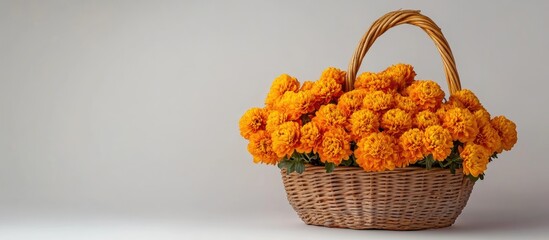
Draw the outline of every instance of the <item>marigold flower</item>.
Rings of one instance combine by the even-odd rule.
[[[487,165],[489,161],[489,154],[482,146],[472,143],[467,143],[460,152],[460,156],[463,160],[463,171],[465,175],[471,175],[477,178],[481,174],[487,169]]]
[[[472,112],[474,112],[478,110],[483,109],[483,107],[476,95],[471,91],[467,89],[463,89],[451,94],[450,99],[451,100],[457,101],[461,102],[464,106]]]
[[[393,170],[395,167],[395,161],[398,157],[399,146],[391,135],[383,132],[373,133],[361,139],[357,144],[358,148],[355,150],[356,162],[360,166],[366,171],[376,171]]]
[[[289,120],[288,116],[289,115],[284,112],[276,110],[272,110],[271,112],[270,110],[266,121],[266,125],[265,130],[266,128],[267,132],[271,133],[278,128],[279,125]]]
[[[422,80],[424,81],[416,81],[406,89],[409,96],[416,104],[420,110],[430,110],[434,111],[440,106],[445,95],[444,91],[440,87],[436,82],[432,81]]]
[[[335,104],[325,104],[327,105],[322,105],[318,111],[313,119],[318,125],[321,129],[325,130],[332,127],[343,127],[346,122],[346,116],[339,110]]]
[[[310,90],[313,88],[314,84],[314,82],[312,81],[304,81],[299,91],[303,91]]]
[[[386,93],[382,91],[372,91],[374,92],[369,92],[364,98],[363,103],[363,107],[367,109],[369,109],[373,111],[378,112],[392,108],[394,105],[394,98],[393,94],[390,93]]]
[[[270,107],[274,106],[275,102],[282,97],[283,94],[288,91],[294,91],[294,92],[298,90],[300,85],[297,79],[287,74],[283,74],[274,79],[269,92],[265,101],[265,105],[270,108]]]
[[[410,164],[414,164],[419,160],[423,159],[427,152],[424,142],[425,137],[424,132],[417,128],[413,128],[403,133],[398,140],[400,146],[402,159],[396,162],[397,167],[404,167]]]
[[[425,137],[423,142],[424,142],[427,152],[432,154],[434,159],[438,161],[442,161],[446,159],[450,154],[453,146],[452,137],[448,130],[439,125],[433,125],[435,126],[430,126],[425,129],[424,134]]]
[[[416,114],[415,118],[413,120],[413,126],[423,130],[424,129],[430,126],[439,125],[440,125],[440,121],[437,115],[434,113],[428,110],[424,110]]]
[[[378,74],[369,72],[364,72],[357,77],[354,84],[356,90],[357,89],[364,89],[368,91],[382,91],[387,92],[393,89],[392,82],[390,77],[382,74]]]
[[[343,128],[336,127],[330,129],[323,134],[321,143],[317,146],[317,151],[322,162],[328,162],[333,163],[338,166],[342,160],[347,160],[352,153],[350,146],[350,138]]]
[[[247,148],[253,157],[254,163],[277,164],[280,159],[277,155],[272,149],[272,141],[269,133],[263,130],[260,130],[254,134],[250,137],[250,141]]]
[[[396,107],[405,111],[411,114],[415,114],[417,112],[418,108],[414,101],[409,97],[403,96],[397,93],[394,96],[394,98],[396,103]]]
[[[335,79],[331,78],[323,78],[316,82],[313,86],[311,90],[315,98],[315,102],[318,106],[329,103],[335,100],[340,97],[343,93],[341,84],[337,83]]]
[[[392,109],[388,111],[382,116],[381,121],[381,128],[389,134],[397,136],[408,130],[412,127],[412,119],[411,115],[403,110],[396,108],[398,109]]]
[[[320,78],[321,79],[333,78],[337,83],[341,85],[342,84],[345,82],[346,78],[346,72],[334,67],[328,67],[328,68],[324,70]]]
[[[411,65],[403,64],[397,64],[389,67],[384,71],[383,70],[383,74],[388,75],[392,79],[393,85],[400,89],[403,89],[410,85],[414,80],[414,76],[415,78],[416,74],[412,66]]]
[[[472,142],[476,137],[479,131],[475,116],[467,109],[454,108],[447,111],[443,117],[442,122],[442,126],[449,130],[452,136],[453,140],[457,140],[463,143]]]
[[[454,108],[465,108],[465,107],[462,103],[455,100],[450,100],[446,102],[441,104],[439,108],[436,111],[437,116],[442,120],[447,111]]]
[[[267,119],[267,111],[263,109],[259,108],[251,108],[245,112],[243,116],[239,119],[239,127],[241,136],[246,139],[250,138],[252,134],[256,133],[261,130],[265,130],[266,123]]]
[[[353,113],[350,118],[347,127],[351,134],[353,140],[357,141],[365,136],[370,133],[379,132],[379,128],[380,124],[379,122],[379,118],[376,113],[370,110],[366,109],[362,109]]]
[[[300,125],[296,122],[291,121],[280,124],[276,130],[271,133],[272,145],[272,150],[276,153],[278,157],[286,157],[292,155],[300,139]]]
[[[358,110],[362,107],[363,101],[364,98],[367,92],[363,89],[356,89],[351,91],[350,91],[343,94],[338,100],[337,106],[340,111],[347,116],[349,116],[354,112]]]
[[[314,111],[315,107],[314,103],[315,99],[311,91],[290,92],[290,91],[283,94],[282,98],[276,103],[274,109],[286,112],[291,120],[296,120],[300,118],[304,114]]]
[[[511,150],[517,141],[518,140],[516,127],[515,123],[503,116],[497,116],[491,120],[491,126],[493,127],[498,131],[502,141],[502,146],[503,150]],[[501,153],[501,150],[497,151]]]
[[[299,144],[295,150],[301,153],[309,153],[313,151],[317,147],[319,143],[322,138],[321,132],[319,128],[316,124],[315,122],[309,122],[307,123],[301,127],[300,131],[301,135]]]
[[[486,126],[484,125],[489,125],[491,117],[490,114],[483,108],[473,112],[473,113],[477,122],[478,128]]]
[[[483,146],[491,155],[495,152],[500,151],[501,153],[502,145],[502,141],[497,130],[493,128],[490,124],[487,124],[482,127],[481,127],[479,132],[474,141],[474,143]]]

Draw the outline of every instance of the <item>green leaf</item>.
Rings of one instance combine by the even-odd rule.
[[[333,172],[335,168],[335,164],[333,163],[326,163],[325,166],[326,172],[329,173]]]
[[[434,162],[435,161],[432,154],[429,154],[425,159],[426,167],[427,169],[431,169]]]
[[[466,176],[473,182],[473,183],[477,181],[479,178],[480,177],[475,177],[469,174],[469,175]]]
[[[482,174],[480,174],[479,177],[480,180],[484,180],[484,173]]]
[[[295,171],[295,161],[293,161],[288,165],[287,170],[287,174],[290,174]]]
[[[304,162],[302,161],[295,161],[295,171],[300,174],[304,172],[305,168]]]

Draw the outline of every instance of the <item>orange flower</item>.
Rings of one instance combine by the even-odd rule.
[[[360,166],[366,171],[376,171],[393,170],[395,167],[395,161],[398,157],[398,146],[395,139],[390,135],[383,132],[378,133],[373,133],[361,139],[357,144],[358,148],[355,150],[356,162]]]
[[[266,130],[270,133],[271,133],[277,129],[279,125],[289,120],[288,116],[285,112],[274,110],[273,110],[269,112],[266,123]]]
[[[360,89],[357,89],[350,91],[343,94],[338,100],[337,106],[340,111],[347,116],[349,116],[354,112],[358,110],[362,107],[363,101],[364,98],[366,94],[366,90]]]
[[[387,75],[371,73],[372,72],[365,72],[361,74],[356,78],[354,85],[356,89],[364,89],[370,92],[371,91],[382,91],[387,92],[393,89],[392,84],[391,78]]]
[[[446,129],[438,125],[434,125],[426,128],[424,132],[425,137],[424,142],[427,152],[432,154],[435,160],[439,161],[443,161],[450,155],[453,145],[452,138],[450,132]]]
[[[427,152],[425,145],[423,142],[425,137],[424,132],[419,129],[415,128],[407,131],[402,134],[399,139],[399,143],[401,151],[402,157],[399,161],[396,162],[397,167],[404,167],[410,164],[414,164],[419,160],[423,159]]]
[[[399,109],[392,109],[383,114],[381,121],[381,127],[386,133],[397,136],[408,130],[412,127],[412,120],[411,115],[403,110]]]
[[[447,111],[443,117],[442,122],[442,126],[449,130],[452,136],[453,140],[458,140],[463,143],[472,142],[476,137],[479,131],[475,116],[468,110],[459,108],[454,108]]]
[[[377,112],[389,109],[393,107],[394,105],[394,96],[390,93],[386,93],[382,91],[372,91],[374,92],[369,92],[364,98],[363,103],[363,107],[371,110]]]
[[[253,157],[254,163],[277,164],[280,159],[277,155],[272,149],[272,141],[270,137],[270,134],[263,130],[260,130],[251,136],[250,141],[247,148]]]
[[[301,133],[300,142],[296,150],[301,153],[309,153],[314,150],[318,145],[322,137],[320,130],[316,124],[315,122],[309,122],[307,123],[301,127],[300,132]]]
[[[436,110],[436,113],[439,118],[439,119],[443,119],[447,111],[454,108],[465,108],[465,107],[462,103],[455,100],[451,100],[441,104],[439,109]]]
[[[315,99],[313,95],[310,91],[302,91],[298,92],[287,92],[283,94],[281,100],[276,103],[274,109],[286,112],[290,120],[295,120],[299,119],[303,115],[312,112],[315,108],[314,101]]]
[[[415,114],[417,112],[418,108],[414,101],[409,97],[403,96],[399,94],[395,94],[394,97],[396,103],[396,107],[405,111],[411,114]]]
[[[291,122],[286,122],[280,125],[276,130],[271,133],[272,145],[272,150],[276,153],[278,157],[288,157],[292,155],[295,149],[299,142],[300,138],[300,127],[298,123],[290,121]]]
[[[424,129],[430,126],[436,125],[440,125],[440,121],[436,114],[428,110],[425,110],[418,113],[413,120],[413,126],[418,128],[420,129]]]
[[[463,171],[465,175],[471,175],[477,178],[481,174],[487,169],[487,165],[489,161],[489,154],[482,146],[472,143],[467,143],[464,148],[460,152],[460,156],[463,160]]]
[[[517,132],[515,123],[503,116],[497,116],[491,120],[491,125],[498,131],[502,141],[502,146],[503,150],[511,150],[517,141],[518,137],[517,136]],[[501,153],[501,150],[497,151]]]
[[[320,129],[325,130],[332,127],[344,127],[346,122],[346,118],[344,114],[339,110],[335,104],[328,104],[326,105],[322,105],[316,113],[316,115],[313,119],[318,125]]]
[[[348,126],[347,127],[351,134],[353,140],[357,141],[365,136],[370,133],[379,132],[379,118],[376,113],[372,111],[367,109],[363,109],[355,112],[351,115]]]
[[[303,91],[310,90],[313,88],[314,84],[314,82],[310,81],[304,81],[299,91]]]
[[[462,103],[466,108],[472,112],[474,112],[483,108],[479,100],[473,92],[467,89],[463,89],[451,94],[450,99],[451,100],[457,101]]]
[[[322,141],[318,146],[317,151],[322,162],[328,162],[333,163],[338,166],[342,160],[347,160],[352,153],[350,146],[350,138],[343,128],[331,128],[323,134]]]
[[[478,110],[473,113],[477,122],[478,127],[483,127],[490,124],[490,114],[483,108]]]
[[[320,78],[321,79],[326,79],[330,78],[334,79],[337,83],[341,85],[345,82],[346,76],[346,72],[334,67],[328,67],[328,68],[324,70]]]
[[[298,90],[300,85],[297,79],[288,75],[289,74],[282,74],[275,79],[272,84],[269,92],[265,101],[265,105],[270,108],[270,107],[274,106],[275,102],[282,97],[283,94],[288,91],[294,91],[294,92]]]
[[[489,124],[487,124],[480,128],[480,129],[479,133],[474,141],[474,143],[482,146],[490,153],[490,155],[494,153],[495,152],[501,152],[502,146],[502,141],[497,130],[496,130]]]
[[[397,64],[391,66],[384,71],[383,70],[383,74],[389,76],[393,83],[393,85],[400,89],[403,89],[410,85],[414,80],[414,76],[415,78],[416,74],[412,66],[411,65],[403,64]]]
[[[342,85],[338,83],[335,79],[331,78],[324,78],[314,83],[314,85],[311,90],[312,93],[315,98],[315,102],[317,106],[329,103],[335,100],[340,97],[343,93],[342,89]]]
[[[263,109],[259,108],[252,108],[247,110],[244,114],[240,119],[239,123],[240,133],[243,138],[248,139],[252,136],[251,135],[265,129],[267,118],[267,111]]]
[[[416,81],[406,89],[409,96],[416,104],[420,110],[430,110],[434,111],[440,106],[445,95],[444,91],[440,87],[436,82],[432,81],[428,81],[424,80],[425,81]]]

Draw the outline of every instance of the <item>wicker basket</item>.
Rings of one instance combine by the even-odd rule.
[[[324,167],[308,165],[302,174],[293,173],[288,175],[284,170],[280,171],[290,204],[306,224],[343,228],[364,229],[413,230],[447,227],[452,225],[465,206],[471,193],[474,184],[458,170],[454,175],[447,169],[426,169],[414,167],[403,168],[382,172],[368,172],[356,167],[337,167],[333,173],[325,173]],[[357,71],[366,53],[377,37],[392,27],[402,24],[410,24],[420,27],[432,38],[442,57],[450,93],[460,90],[461,88],[453,56],[447,42],[439,28],[431,19],[414,10],[401,10],[388,13],[377,20],[361,40],[348,68],[345,91],[352,90]]]

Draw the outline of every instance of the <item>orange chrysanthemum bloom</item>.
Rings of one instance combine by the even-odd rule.
[[[503,150],[511,150],[513,146],[514,146],[518,139],[516,127],[515,123],[503,116],[497,116],[491,120],[491,125],[498,131],[502,141],[502,146]],[[501,149],[500,151],[497,152],[501,152]]]
[[[269,92],[265,101],[265,105],[270,108],[274,106],[275,102],[279,100],[285,92],[289,91],[293,91],[294,92],[298,90],[300,85],[297,79],[287,74],[282,74],[275,79],[272,84]]]
[[[420,110],[430,110],[434,111],[440,106],[445,95],[444,91],[440,87],[436,82],[432,81],[428,81],[424,80],[425,81],[415,81],[412,85],[407,88],[407,92],[409,96],[416,104]]]
[[[309,122],[307,123],[301,127],[300,131],[301,135],[299,144],[296,149],[298,152],[303,153],[309,153],[313,151],[318,145],[322,137],[321,131],[315,122]]]
[[[280,101],[276,103],[274,109],[286,112],[291,120],[295,120],[299,119],[303,115],[312,112],[315,108],[315,102],[314,104],[315,98],[311,91],[289,92],[284,93]]]
[[[402,156],[401,161],[396,162],[397,167],[404,167],[410,164],[414,164],[419,160],[423,159],[427,152],[425,145],[423,142],[425,137],[424,132],[419,129],[415,128],[407,131],[402,134],[399,139],[398,142],[400,146]]]
[[[490,155],[494,153],[495,152],[501,152],[502,146],[502,141],[497,130],[493,128],[490,124],[487,124],[482,127],[481,127],[479,132],[474,141],[474,143],[483,146],[490,154]]]
[[[239,119],[239,127],[241,136],[246,139],[250,138],[252,134],[256,133],[261,130],[265,130],[267,118],[267,111],[263,109],[259,108],[251,108],[245,112],[243,116]]]
[[[280,159],[277,155],[272,148],[272,141],[269,133],[263,130],[260,130],[254,134],[250,137],[250,141],[247,148],[253,157],[254,163],[277,164]]]
[[[350,91],[343,94],[338,100],[337,106],[340,111],[347,116],[349,116],[354,112],[362,108],[363,100],[367,92],[363,89],[356,89],[351,91]]]
[[[314,82],[312,81],[304,81],[299,91],[303,91],[310,90],[313,88],[314,84]]]
[[[465,107],[462,103],[455,100],[450,100],[446,102],[441,104],[439,108],[436,111],[437,116],[442,120],[447,111],[454,108],[465,108]]]
[[[394,98],[396,103],[396,107],[405,111],[413,115],[414,114],[417,112],[418,108],[414,101],[409,97],[403,96],[397,93],[397,94],[394,95]]]
[[[392,108],[394,105],[394,98],[393,94],[389,93],[386,93],[382,91],[372,91],[374,92],[369,92],[364,98],[363,103],[363,107],[371,110],[377,112],[383,111]]]
[[[313,119],[318,125],[321,129],[325,130],[329,128],[336,127],[344,127],[346,120],[346,116],[339,110],[335,104],[329,104],[325,105],[322,105],[318,111]]]
[[[491,118],[489,113],[483,108],[478,110],[473,113],[477,122],[478,128],[483,127],[490,124],[490,120]]]
[[[489,154],[482,146],[472,143],[467,143],[460,152],[460,156],[463,160],[463,171],[465,175],[471,175],[477,178],[481,174],[487,169],[487,165],[489,161]]]
[[[428,110],[424,110],[416,114],[415,118],[413,120],[413,126],[423,130],[429,126],[440,125],[440,121],[437,115],[434,113]]]
[[[397,109],[392,109],[388,111],[382,116],[381,121],[381,127],[386,133],[397,136],[408,130],[412,127],[412,119],[411,115],[403,110],[396,108]]]
[[[355,150],[356,162],[360,166],[366,171],[376,171],[393,170],[395,167],[395,161],[398,157],[398,146],[395,139],[390,135],[381,131],[380,133],[373,133],[361,139],[357,144],[358,148]]]
[[[341,84],[337,83],[335,79],[331,78],[323,78],[316,82],[313,86],[311,90],[315,98],[315,102],[317,106],[329,103],[335,100],[340,97],[343,93]]]
[[[273,151],[280,157],[288,157],[292,155],[299,142],[300,138],[300,127],[297,122],[289,121],[291,122],[286,122],[280,125],[276,130],[271,133],[272,145]]]
[[[346,72],[334,67],[328,67],[328,68],[324,70],[320,78],[321,79],[333,78],[339,85],[340,83],[340,85],[344,83],[346,78]]]
[[[380,91],[387,92],[393,89],[392,82],[390,77],[382,74],[378,74],[369,72],[365,72],[361,74],[356,78],[354,85],[356,89],[364,89],[370,92],[371,91]]]
[[[483,109],[483,107],[476,95],[471,91],[467,89],[463,89],[451,94],[450,99],[451,100],[457,101],[461,102],[464,106],[472,112],[474,112],[478,110]]]
[[[391,66],[384,71],[383,70],[383,74],[388,75],[391,79],[393,83],[393,85],[400,89],[403,89],[410,85],[414,80],[414,78],[416,75],[415,70],[414,72],[413,66],[406,64],[397,64]]]
[[[267,118],[266,125],[265,129],[270,133],[271,133],[277,129],[280,124],[281,124],[289,120],[288,115],[284,112],[275,110],[271,110],[273,111],[270,111]]]
[[[350,136],[346,133],[344,129],[340,128],[331,128],[323,134],[321,143],[317,146],[317,151],[322,162],[328,162],[336,164],[334,165],[339,165],[342,160],[347,160],[352,153],[350,146]]]
[[[478,134],[479,130],[475,116],[467,109],[458,108],[454,108],[447,111],[443,117],[442,122],[442,126],[449,130],[452,136],[453,140],[457,140],[463,143],[471,142],[475,139],[477,134]]]
[[[446,159],[450,154],[453,146],[452,137],[449,131],[441,126],[435,125],[426,128],[424,132],[425,137],[423,142],[424,142],[427,152],[432,154],[435,160],[442,161]]]
[[[351,134],[352,140],[357,141],[365,136],[370,133],[379,132],[380,122],[379,124],[379,119],[378,115],[374,112],[370,110],[366,109],[362,109],[353,113],[350,118],[347,128]]]

